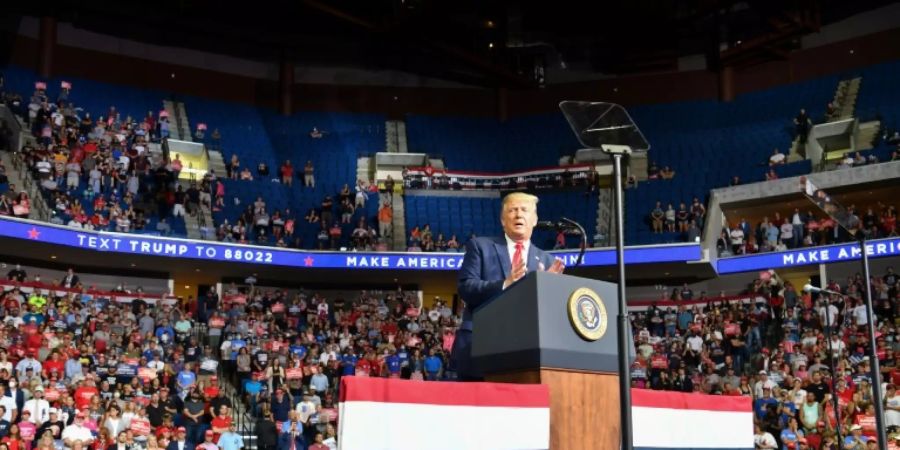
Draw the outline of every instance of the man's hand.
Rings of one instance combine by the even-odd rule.
[[[562,274],[565,269],[565,265],[562,259],[560,258],[556,258],[551,266],[547,271],[551,273]]]
[[[521,278],[526,274],[526,266],[524,260],[519,262],[519,264],[513,267],[508,277],[504,281],[503,285],[503,289],[507,288],[512,284],[517,281]]]

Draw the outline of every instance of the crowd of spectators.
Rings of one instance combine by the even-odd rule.
[[[685,242],[697,242],[700,237],[706,214],[706,207],[700,202],[699,198],[695,197],[689,206],[683,202],[679,204],[677,211],[670,202],[664,210],[661,202],[657,201],[655,207],[649,212],[649,221],[654,233],[658,234],[669,233],[678,233]]]
[[[13,112],[23,118],[36,139],[36,143],[23,145],[20,157],[26,170],[39,186],[51,212],[50,222],[84,229],[126,232],[153,232],[168,234],[172,231],[165,218],[179,213],[176,203],[177,197],[182,196],[174,187],[182,165],[178,155],[171,159],[152,155],[147,145],[152,142],[159,142],[168,137],[168,119],[164,113],[155,114],[151,111],[142,119],[137,120],[128,115],[124,117],[112,105],[104,115],[93,118],[90,113],[76,107],[69,97],[69,88],[62,89],[57,99],[52,102],[43,86],[39,84],[28,102],[6,99]],[[0,211],[23,217],[31,211],[28,196],[11,186],[0,201]],[[195,185],[187,192],[200,202],[201,192],[211,192],[211,179],[206,178],[199,186]],[[158,218],[155,230],[147,230],[149,218]]]
[[[43,450],[96,448],[120,444],[132,449],[181,449],[178,443],[235,450],[243,446],[243,437],[235,426],[235,411],[245,411],[253,417],[258,447],[283,450],[336,448],[337,390],[342,376],[367,376],[429,380],[453,380],[449,356],[459,318],[448,303],[438,298],[426,306],[414,290],[361,291],[348,297],[320,292],[257,287],[255,274],[240,287],[233,283],[224,287],[221,298],[213,289],[196,299],[147,302],[138,291],[128,304],[83,289],[86,284],[72,270],[56,280],[40,280],[17,266],[8,272],[0,306],[5,327],[0,337],[0,395],[0,441]],[[872,279],[882,376],[878,381],[869,378],[865,327],[868,317],[860,295],[864,282],[858,274],[842,284],[832,280],[825,288],[841,294],[813,297],[766,271],[737,297],[696,295],[687,284],[673,292],[672,298],[631,314],[637,357],[631,369],[633,387],[721,395],[745,395],[753,398],[758,448],[826,449],[865,448],[875,435],[871,386],[883,388],[891,437],[900,431],[900,350],[895,319],[900,318],[900,276],[891,268]],[[240,396],[225,395],[232,385]],[[418,236],[423,239],[429,227],[423,226]],[[44,283],[47,289],[34,289],[34,283]]]
[[[205,297],[200,315],[207,318],[210,327],[209,345],[221,352],[219,356],[227,373],[233,374],[250,414],[257,418],[258,445],[289,449],[292,440],[298,450],[323,438],[334,443],[338,414],[336,400],[341,376],[366,376],[421,380],[443,380],[449,377],[448,358],[459,319],[444,300],[436,298],[430,307],[424,308],[417,292],[398,290],[390,291],[361,291],[353,298],[329,297],[322,293],[259,288],[254,286],[240,288],[233,284],[227,287],[221,300],[213,296]],[[259,430],[282,429],[280,434],[268,438]]]
[[[290,208],[271,210],[261,196],[248,205],[233,225],[226,219],[217,228],[217,239],[224,242],[252,243],[262,245],[273,245],[284,248],[309,248],[313,246],[320,250],[330,249],[335,250],[345,246],[358,250],[378,250],[384,246],[384,239],[392,228],[390,224],[393,216],[392,206],[388,200],[379,208],[378,219],[379,229],[374,228],[366,215],[366,204],[370,196],[377,193],[377,188],[359,180],[354,191],[346,183],[335,196],[325,195],[318,208],[313,206],[301,217]],[[316,243],[303,243],[303,234],[300,229],[305,226],[316,227]],[[345,236],[345,227],[350,229],[349,235]],[[386,219],[387,226],[382,225]]]
[[[256,432],[258,449],[336,449],[337,392],[341,376],[368,376],[423,380],[452,380],[448,360],[459,318],[440,297],[424,308],[418,291],[361,291],[353,298],[333,297],[317,291],[258,288],[254,273],[245,286],[227,285],[221,298],[213,289],[196,299],[148,300],[139,287],[133,292],[121,284],[109,293],[97,292],[71,270],[58,279],[48,280],[15,265],[6,274],[0,299],[2,323],[0,365],[0,443],[11,449],[109,449],[121,444],[132,450],[196,448],[234,450],[244,447],[244,434]],[[253,428],[236,429],[237,415],[243,411],[255,420]]]
[[[326,194],[317,206],[310,207],[301,218],[292,208],[270,209],[263,198],[250,199],[232,198],[235,205],[247,203],[245,209],[233,223],[226,219],[217,226],[216,237],[219,241],[274,246],[284,248],[331,250],[346,248],[357,250],[386,250],[384,239],[390,235],[393,208],[389,200],[379,207],[377,230],[365,215],[365,207],[371,196],[379,194],[378,185],[358,179],[353,188],[346,184],[334,195]],[[278,183],[290,189],[296,177],[304,189],[316,189],[315,165],[308,159],[302,168],[298,168],[288,159],[283,162],[274,174],[265,162],[258,162],[254,173],[249,167],[243,166],[237,154],[232,154],[226,165],[226,177],[232,180],[261,181]],[[215,204],[212,211],[220,211],[225,205],[224,184],[217,182]],[[303,227],[315,226],[315,242],[303,242]],[[322,139],[329,134],[314,127],[309,134],[311,139]],[[216,128],[214,136],[219,135]],[[385,226],[382,220],[388,220]]]
[[[753,398],[757,449],[870,449],[876,437],[872,387],[881,388],[885,404],[885,420],[892,446],[900,443],[900,352],[896,321],[900,316],[900,276],[890,267],[886,273],[872,278],[876,326],[877,354],[881,367],[880,379],[872,380],[867,352],[869,343],[865,329],[868,319],[862,297],[863,278],[858,274],[841,283],[829,281],[827,289],[840,294],[817,296],[800,291],[771,272],[753,282],[737,297],[707,297],[705,292],[696,297],[687,285],[675,291],[674,300],[652,305],[646,311],[632,315],[638,358],[632,366],[632,381],[635,387],[734,396],[745,395]]]
[[[767,216],[754,226],[744,218],[738,222],[723,229],[717,242],[717,251],[723,256],[764,252],[825,245],[851,241],[854,236],[838,225],[833,219],[795,208],[793,212],[783,216],[777,210],[771,218]],[[855,233],[865,235],[867,239],[894,237],[898,236],[897,219],[897,210],[895,206],[879,203],[875,206],[867,206],[864,211],[853,205],[848,206],[848,224]]]
[[[448,239],[443,233],[439,232],[435,235],[431,229],[430,223],[422,226],[414,226],[410,232],[408,251],[415,252],[455,252],[460,251],[461,245],[455,234],[450,235]]]
[[[863,155],[858,151],[854,153],[846,153],[842,159],[838,163],[836,167],[838,169],[845,169],[875,164],[880,162],[877,156],[873,152],[866,156]],[[896,151],[892,154],[890,162],[900,159],[900,154],[899,156]]]
[[[675,176],[675,171],[668,166],[664,166],[661,170],[656,163],[651,161],[649,166],[647,170],[648,174],[648,179],[654,180],[656,179],[667,180],[672,180]]]

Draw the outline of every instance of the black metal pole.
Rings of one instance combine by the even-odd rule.
[[[619,310],[617,318],[618,329],[619,377],[621,434],[621,450],[633,450],[633,443],[631,405],[629,352],[628,345],[630,341],[629,337],[628,314],[626,298],[626,283],[624,253],[624,210],[622,180],[622,162],[623,154],[617,152],[612,154],[614,169],[613,181],[615,196],[616,248],[618,276],[618,300]]]
[[[825,326],[828,349],[829,366],[831,371],[831,393],[836,421],[837,425],[835,430],[838,442],[843,442],[843,438],[841,433],[840,418],[840,411],[838,398],[836,394],[836,381],[838,376],[836,369],[835,361],[832,342],[833,325],[830,310],[832,305],[830,295],[820,295],[820,300],[824,302],[826,322]]]
[[[869,346],[868,350],[870,362],[870,374],[873,393],[873,402],[875,407],[876,423],[878,438],[878,446],[880,450],[887,450],[887,436],[884,421],[884,408],[881,387],[880,364],[877,356],[875,332],[875,317],[872,299],[871,283],[868,256],[865,236],[860,232],[859,242],[864,280],[865,284],[864,289],[864,296],[866,304],[867,320],[867,328],[869,340]]]

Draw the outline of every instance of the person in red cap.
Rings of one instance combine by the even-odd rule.
[[[90,429],[85,426],[84,423],[86,415],[82,409],[76,412],[73,423],[69,425],[63,430],[62,439],[65,446],[71,448],[77,441],[84,445],[90,444],[94,439]]]
[[[218,446],[215,443],[215,433],[211,430],[207,430],[204,435],[204,441],[200,444],[196,446],[196,450],[218,450]]]

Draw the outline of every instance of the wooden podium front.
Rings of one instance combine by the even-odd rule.
[[[486,375],[486,381],[493,382],[524,384],[543,384],[549,386],[550,396],[550,450],[581,450],[616,449],[620,447],[620,419],[618,378],[617,374],[596,373],[573,370],[542,368],[535,370],[524,370]]]
[[[588,279],[539,271],[531,273],[474,311],[472,359],[489,382],[548,385],[550,398],[550,448],[556,450],[604,450],[619,449],[621,432],[616,315],[618,311],[617,290],[614,284]],[[590,301],[600,313],[590,317],[601,317],[603,330],[587,337],[575,307]]]

